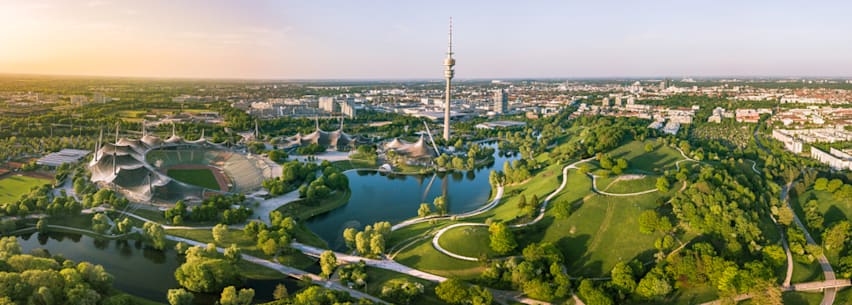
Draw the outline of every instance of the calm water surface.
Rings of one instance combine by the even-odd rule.
[[[346,173],[352,193],[350,200],[345,206],[310,219],[306,223],[309,228],[329,243],[331,249],[342,250],[346,247],[341,234],[344,229],[350,227],[361,228],[379,221],[388,221],[393,224],[416,216],[420,204],[424,202],[431,204],[436,197],[446,195],[449,213],[461,213],[473,210],[487,203],[491,192],[488,179],[492,169],[502,169],[503,163],[517,158],[513,156],[502,156],[496,150],[493,163],[472,171],[430,175],[392,175],[370,171],[351,171]]]

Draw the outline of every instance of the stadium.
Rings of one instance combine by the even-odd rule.
[[[102,187],[106,187],[120,192],[131,200],[139,202],[157,202],[172,203],[178,200],[197,201],[213,194],[230,193],[245,193],[260,189],[263,180],[274,177],[275,164],[267,159],[233,150],[222,144],[209,141],[202,135],[198,140],[186,140],[174,134],[166,140],[143,133],[141,139],[120,138],[114,143],[102,144],[102,140],[98,140],[98,147],[89,165],[92,181]]]

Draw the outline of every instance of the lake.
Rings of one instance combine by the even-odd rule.
[[[436,197],[446,195],[449,213],[454,214],[466,212],[477,209],[488,202],[491,191],[489,183],[489,176],[492,169],[502,170],[503,164],[518,157],[501,155],[494,144],[489,144],[495,149],[494,162],[471,171],[422,175],[400,175],[368,171],[350,171],[345,173],[349,179],[349,186],[351,190],[351,197],[347,204],[337,209],[314,217],[306,221],[306,225],[314,232],[329,243],[330,247],[335,250],[345,250],[345,243],[342,237],[343,230],[351,226],[361,229],[365,226],[381,221],[388,221],[392,224],[417,216],[417,211],[421,203],[425,202],[431,204]]]

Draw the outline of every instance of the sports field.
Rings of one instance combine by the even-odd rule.
[[[202,187],[214,190],[220,190],[220,186],[211,170],[206,168],[202,169],[170,169],[166,172],[168,176],[185,183]]]
[[[0,179],[0,203],[7,203],[17,201],[23,195],[29,192],[32,187],[48,183],[50,183],[50,180],[25,176],[10,175],[5,178]]]

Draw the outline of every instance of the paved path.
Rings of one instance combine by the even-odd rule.
[[[540,207],[538,216],[534,219],[526,223],[516,224],[509,226],[512,228],[520,228],[535,224],[544,218],[547,206],[550,201],[566,187],[567,183],[568,169],[576,169],[576,165],[581,163],[590,161],[595,158],[592,157],[578,161],[564,167],[562,172],[563,176],[562,182],[559,187],[547,196]],[[453,253],[440,246],[439,241],[441,236],[447,231],[454,228],[469,226],[487,226],[486,224],[480,223],[458,223],[440,229],[432,238],[432,246],[438,251],[444,254],[457,259],[469,261],[477,261],[480,259],[473,257],[465,256]]]
[[[269,213],[287,204],[300,199],[299,196],[300,195],[298,189],[288,193],[278,196],[267,199],[262,199],[254,197],[260,202],[258,206],[252,208],[254,212],[253,215],[255,219],[259,219],[266,224],[270,224]]]
[[[241,254],[243,259],[255,264],[270,268],[288,276],[299,279],[305,276],[309,277],[312,281],[326,288],[343,291],[348,293],[353,297],[358,299],[363,298],[367,298],[374,302],[381,304],[387,304],[387,302],[375,297],[357,290],[351,289],[336,282],[330,281],[312,273],[280,264],[264,259],[245,254]],[[196,241],[184,238],[168,235],[166,235],[166,238],[173,241],[182,242],[194,246],[206,247],[206,244]],[[224,253],[224,249],[217,247],[217,252]]]
[[[799,283],[786,287],[782,287],[782,291],[786,292],[795,291],[806,291],[825,290],[823,291],[836,290],[838,288],[848,287],[852,285],[848,279],[842,280],[829,280],[813,282]],[[737,302],[749,299],[753,297],[753,295],[749,293],[734,296],[733,299]],[[723,303],[720,299],[708,302],[702,303],[699,305],[719,305]],[[832,303],[824,303],[828,305]]]
[[[834,271],[826,256],[823,254],[817,258],[823,271],[825,280],[828,281],[837,279],[836,278]],[[824,296],[821,305],[832,305],[836,297],[837,288],[828,288],[824,290]],[[794,212],[793,214],[795,223],[804,233],[808,244],[817,245],[808,230],[799,219],[798,215]],[[793,209],[791,202],[786,200],[786,196],[792,184],[792,182],[782,187],[782,195],[787,204],[788,208]]]
[[[596,180],[597,176],[592,174],[587,174],[592,180],[592,187],[594,192],[602,195],[618,197],[627,197],[641,195],[656,192],[659,190],[655,189],[631,193],[611,193],[598,189],[596,184]]]
[[[492,201],[485,205],[475,210],[469,212],[458,214],[435,216],[430,216],[419,218],[415,218],[404,221],[392,226],[390,231],[393,231],[415,224],[433,220],[442,220],[456,218],[469,218],[481,214],[490,210],[497,206],[502,198],[504,191],[504,187],[500,184]]]

